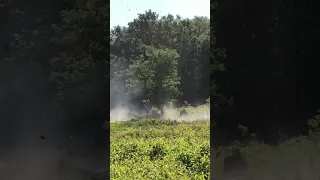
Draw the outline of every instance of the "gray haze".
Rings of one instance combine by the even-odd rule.
[[[2,136],[0,138],[1,142],[0,151],[0,180],[9,180],[78,180],[87,176],[89,171],[94,172],[106,165],[106,152],[102,152],[89,153],[93,150],[88,143],[82,143],[75,137],[67,133],[65,125],[58,120],[52,117],[46,113],[43,98],[36,93],[31,93],[26,90],[25,93],[29,95],[22,94],[24,100],[20,108],[15,109],[8,113],[8,119],[0,119],[1,124],[0,131]],[[40,136],[43,136],[47,139],[41,139]],[[6,107],[0,107],[2,110]],[[6,111],[10,111],[7,107]]]

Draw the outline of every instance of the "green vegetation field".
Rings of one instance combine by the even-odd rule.
[[[210,165],[210,132],[209,121],[179,122],[167,120],[161,120],[149,119],[135,122],[128,121],[126,122],[115,122],[110,124],[111,136],[111,140],[110,169],[111,179],[116,179],[123,180],[127,179],[148,180],[154,179],[173,180],[187,180],[192,179],[196,180],[209,179]]]

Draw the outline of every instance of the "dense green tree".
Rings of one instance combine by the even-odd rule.
[[[137,98],[140,100],[146,99],[151,101],[151,103],[156,105],[160,110],[167,100],[175,99],[178,96],[179,92],[177,85],[181,84],[180,83],[180,78],[178,75],[178,68],[177,70],[178,60],[179,56],[175,50],[169,49],[157,49],[151,46],[146,46],[145,55],[146,56],[142,55],[130,65],[129,71],[130,75],[126,83],[128,89],[133,90],[141,88],[142,92],[133,91],[129,91],[129,96],[132,97]]]

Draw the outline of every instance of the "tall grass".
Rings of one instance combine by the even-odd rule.
[[[182,180],[197,179],[209,179],[210,159],[209,149],[210,147],[210,136],[209,121],[204,121],[184,122],[165,120],[149,119],[133,122],[115,122],[110,124],[111,135],[111,139],[110,169],[111,179],[131,179],[148,180],[153,179],[174,180],[178,179]]]

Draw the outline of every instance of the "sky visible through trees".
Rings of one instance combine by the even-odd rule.
[[[169,14],[175,15],[179,15],[184,18],[192,18],[195,16],[203,16],[210,17],[210,0],[198,0],[200,1],[184,0],[186,1],[181,0],[169,1],[171,0],[156,1],[150,0],[139,0],[135,1],[125,0],[110,0],[110,29],[118,25],[123,26],[127,26],[129,22],[136,18],[138,13],[144,13],[145,11],[150,9],[162,16]]]

